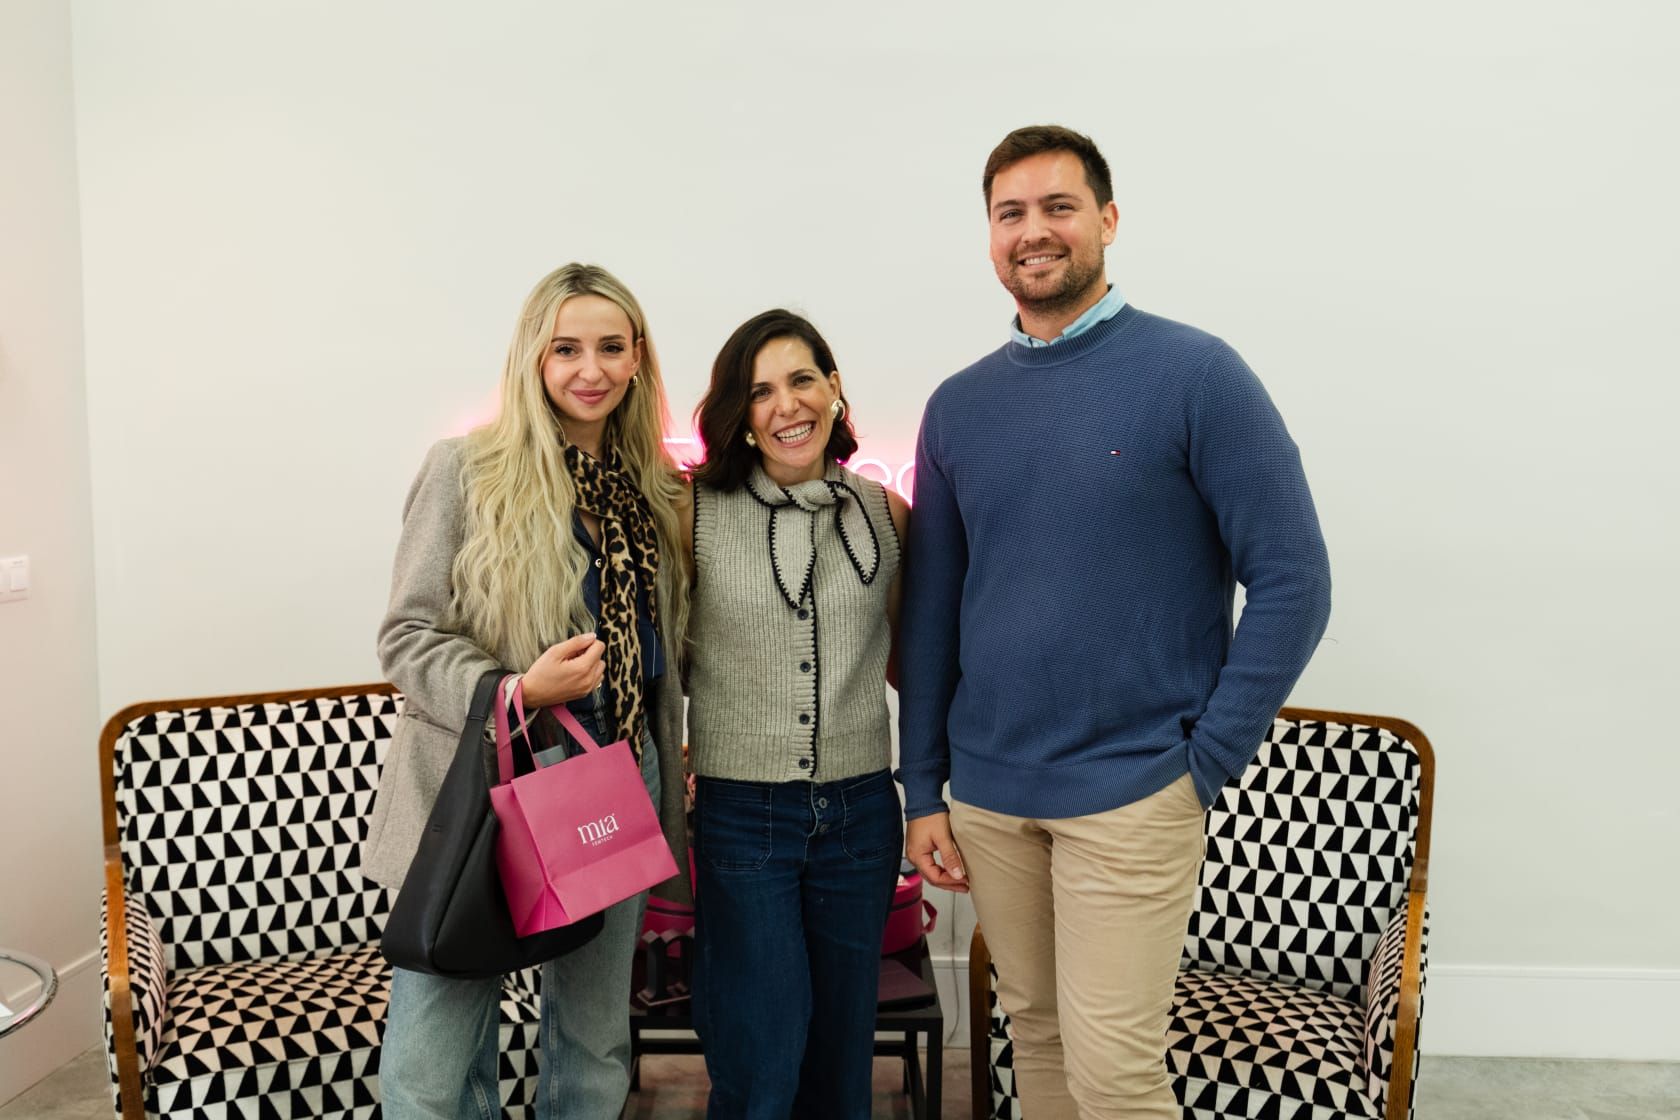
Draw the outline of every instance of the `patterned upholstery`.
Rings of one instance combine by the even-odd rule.
[[[377,785],[380,765],[399,711],[395,696],[376,695],[284,703],[153,712],[133,722],[117,745],[116,768],[119,831],[127,888],[145,893],[172,969],[314,955],[376,940],[388,908],[385,891],[358,874],[359,849]]]
[[[164,948],[158,936],[144,899],[137,891],[127,895],[125,924],[131,1008],[140,1068],[148,1068],[161,1046],[167,1012],[167,973]],[[109,968],[109,938],[106,927],[108,899],[101,898],[101,966],[105,978],[104,1011],[108,1051],[111,1043]]]
[[[1372,726],[1279,718],[1250,768],[1224,789],[1208,813],[1208,845],[1176,987],[1167,1048],[1168,1065],[1185,1117],[1299,1120],[1384,1117],[1395,1056],[1411,875],[1419,830],[1422,760],[1417,747],[1388,730]],[[976,994],[975,1007],[988,1015],[990,1101],[977,1101],[976,1116],[1019,1117],[1007,1016],[996,1003],[994,967],[990,991]],[[1426,973],[1426,945],[1419,945],[1421,969]]]
[[[1406,944],[1407,908],[1403,907],[1394,916],[1377,949],[1363,1001],[1364,1013],[1364,1067],[1367,1078],[1367,1094],[1378,1101],[1384,1099],[1392,1072],[1398,1026],[1402,971]],[[1428,912],[1425,908],[1420,950],[1420,978],[1417,1019],[1421,1021],[1421,1007],[1427,970]],[[1416,1036],[1414,1032],[1413,1077],[1414,1085],[1417,1072]]]
[[[1365,990],[1364,971],[1393,913],[1403,905],[1411,868],[1419,790],[1419,756],[1392,733],[1381,728],[1278,720],[1256,759],[1238,780],[1227,785],[1208,812],[1208,845],[1183,956],[1185,965],[1305,984],[1354,1000]]]
[[[400,711],[400,696],[355,693],[268,703],[174,708],[138,716],[117,730],[112,759],[131,996],[144,1109],[148,1116],[219,1120],[224,1117],[367,1118],[379,1115],[377,1072],[390,972],[376,945],[388,907],[387,892],[358,873],[360,848],[385,752]],[[509,978],[501,1004],[501,1087],[507,1117],[530,1116],[535,1087],[538,1010],[535,972]],[[107,966],[105,1023],[114,1101],[122,1114]]]

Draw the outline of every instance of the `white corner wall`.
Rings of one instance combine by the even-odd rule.
[[[45,959],[60,972],[58,997],[42,1016],[0,1042],[0,1104],[100,1039],[97,906],[101,887],[96,752],[99,715],[87,429],[83,372],[80,249],[69,11],[55,0],[17,0],[0,5],[0,459],[0,556],[29,555],[34,582],[29,598],[0,605],[0,945]],[[0,975],[0,1000],[17,1006],[36,989],[18,987],[21,976]]]
[[[142,699],[369,679],[402,492],[427,443],[483,413],[518,302],[536,277],[566,258],[597,259],[623,275],[649,308],[682,435],[716,347],[737,321],[775,302],[803,307],[831,334],[872,457],[905,460],[924,399],[942,377],[1001,341],[1009,306],[988,269],[978,176],[986,151],[1010,126],[1051,119],[1091,132],[1114,163],[1122,224],[1109,272],[1139,306],[1219,331],[1260,371],[1301,443],[1331,547],[1337,601],[1328,638],[1294,698],[1304,705],[1401,714],[1426,729],[1438,752],[1431,987],[1422,1044],[1434,1052],[1680,1058],[1680,895],[1673,890],[1680,760],[1663,731],[1680,611],[1670,594],[1680,493],[1670,431],[1680,396],[1666,329],[1677,295],[1676,9],[1659,3],[1426,2],[1396,14],[1321,0],[1270,5],[854,6],[846,24],[778,5],[619,11],[611,6],[297,3],[267,6],[84,0],[74,7],[102,712]],[[961,922],[947,922],[953,958],[967,951]]]

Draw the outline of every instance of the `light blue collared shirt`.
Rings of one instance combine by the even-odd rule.
[[[1011,338],[1014,343],[1031,348],[1043,348],[1074,338],[1117,314],[1127,303],[1117,286],[1110,285],[1105,295],[1065,329],[1057,338],[1047,341],[1026,334],[1021,330],[1019,315],[1011,320]]]

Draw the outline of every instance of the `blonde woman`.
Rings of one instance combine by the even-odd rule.
[[[368,877],[396,889],[405,875],[456,744],[476,681],[492,667],[521,672],[529,706],[567,703],[602,744],[626,737],[639,752],[644,778],[675,852],[684,850],[681,765],[682,697],[677,664],[687,605],[678,505],[685,488],[663,445],[664,390],[642,309],[620,282],[599,267],[569,263],[538,282],[520,313],[502,377],[500,417],[468,435],[433,445],[407,498],[388,611],[377,639],[383,669],[407,700],[384,770],[362,864]],[[584,947],[543,967],[537,1116],[546,1120],[612,1120],[629,1091],[627,994],[645,894],[608,909],[602,933]],[[497,1082],[499,980],[453,980],[395,968],[380,1074],[386,1120],[501,1116]],[[681,901],[688,888],[681,876],[660,888]]]

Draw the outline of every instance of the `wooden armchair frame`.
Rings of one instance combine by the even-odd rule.
[[[1413,867],[1407,889],[1407,923],[1397,1018],[1395,1049],[1386,1108],[1386,1120],[1407,1120],[1411,1095],[1421,981],[1421,960],[1424,914],[1427,895],[1435,754],[1427,737],[1413,723],[1392,717],[1302,708],[1286,707],[1279,712],[1279,719],[1365,725],[1385,729],[1410,743],[1417,750],[1420,762],[1418,815],[1416,825]],[[971,942],[969,970],[972,1116],[976,1120],[987,1120],[991,1104],[989,1007],[987,998],[991,957],[978,925]]]
[[[145,1120],[145,1109],[135,1033],[126,926],[126,894],[117,818],[114,760],[116,743],[128,726],[137,719],[156,712],[282,703],[351,695],[395,694],[395,686],[385,682],[273,692],[143,702],[123,708],[107,720],[101,731],[99,749],[106,897],[106,929],[113,1044],[116,1054],[122,1120]]]

